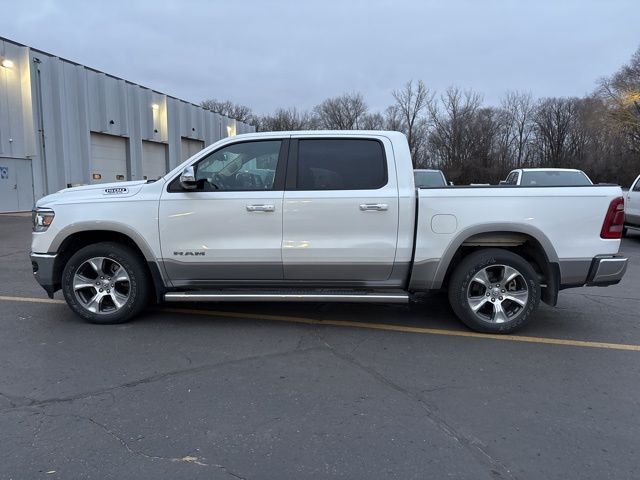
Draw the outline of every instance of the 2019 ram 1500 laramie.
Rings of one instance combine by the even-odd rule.
[[[33,214],[32,261],[35,276],[50,296],[60,288],[71,310],[92,323],[117,323],[127,321],[142,310],[151,296],[160,301],[241,301],[408,302],[415,293],[447,288],[452,310],[470,328],[485,332],[512,332],[529,320],[541,300],[554,306],[560,289],[588,285],[610,285],[620,282],[628,261],[618,254],[624,216],[621,188],[614,186],[552,187],[454,187],[415,189],[411,157],[406,139],[401,133],[378,131],[313,131],[247,134],[223,139],[203,150],[156,181],[134,181],[69,188],[39,200]]]

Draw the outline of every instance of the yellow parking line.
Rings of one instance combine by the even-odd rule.
[[[458,330],[438,329],[389,324],[334,320],[324,320],[301,317],[251,313],[175,308],[157,308],[157,312],[173,313],[256,320],[276,321],[312,325],[320,325],[378,330],[434,335],[461,337],[507,341],[580,347],[632,351],[640,351],[640,345],[599,342],[528,336],[487,334]],[[0,301],[7,301],[35,303],[65,304],[63,300],[29,297],[0,296]]]
[[[29,303],[41,303],[62,304],[66,303],[62,300],[52,299],[47,298],[29,297],[2,296],[0,296],[0,301],[26,302]]]
[[[540,337],[496,334],[490,334],[453,330],[416,327],[401,325],[335,320],[323,320],[299,317],[218,311],[172,308],[162,308],[157,311],[165,312],[249,319],[286,322],[313,325],[322,325],[391,331],[424,334],[499,340],[506,341],[545,344],[571,346],[632,351],[640,351],[640,345],[597,342]]]

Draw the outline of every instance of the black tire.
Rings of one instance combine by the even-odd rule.
[[[624,239],[625,236],[626,238],[628,234],[628,230],[626,226],[623,226],[622,232],[621,235]]]
[[[449,281],[448,294],[451,307],[460,320],[472,330],[485,333],[511,333],[525,325],[539,305],[541,292],[538,277],[531,265],[523,257],[506,250],[493,248],[476,251],[465,257],[455,269]],[[509,270],[505,266],[514,269],[519,275],[505,285],[500,285],[500,275],[505,276]],[[491,288],[487,288],[477,277],[483,277],[483,270]],[[482,306],[476,313],[472,310],[471,303]],[[505,313],[498,313],[498,309]]]
[[[148,271],[140,255],[127,246],[112,242],[101,242],[84,247],[71,256],[64,268],[62,278],[62,288],[65,300],[69,306],[75,313],[88,322],[96,324],[114,324],[123,323],[130,320],[144,309],[147,304],[151,292]],[[101,265],[105,268],[104,281],[97,273],[95,278],[91,278],[91,286],[74,290],[74,279],[77,275],[90,276],[95,270],[88,267],[89,261],[96,258],[103,258]],[[108,284],[102,285],[97,283],[111,281],[108,271],[115,265],[123,268],[128,279],[119,281],[115,288],[111,285],[114,295],[119,295],[119,301],[124,299],[126,293],[126,300],[121,302],[121,306],[117,306],[111,294],[107,299]],[[84,305],[92,302],[82,302],[94,294],[98,296],[98,287],[105,287],[104,293],[99,293],[105,297],[92,304],[98,311],[94,312],[87,309]]]

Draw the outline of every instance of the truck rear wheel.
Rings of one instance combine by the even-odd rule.
[[[73,311],[88,322],[99,324],[114,324],[126,322],[136,315],[146,306],[150,291],[147,270],[139,255],[126,246],[111,242],[104,242],[87,246],[81,249],[70,258],[65,266],[62,277],[62,289],[66,302]]]
[[[451,307],[463,323],[473,330],[488,333],[510,333],[524,326],[538,306],[540,299],[540,287],[538,277],[530,264],[517,254],[503,249],[484,249],[472,253],[463,259],[451,276],[448,293]]]

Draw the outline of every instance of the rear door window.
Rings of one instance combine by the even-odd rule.
[[[379,189],[387,184],[387,166],[382,144],[378,140],[364,139],[301,139],[298,144],[298,156],[296,178],[296,190],[354,190]]]

